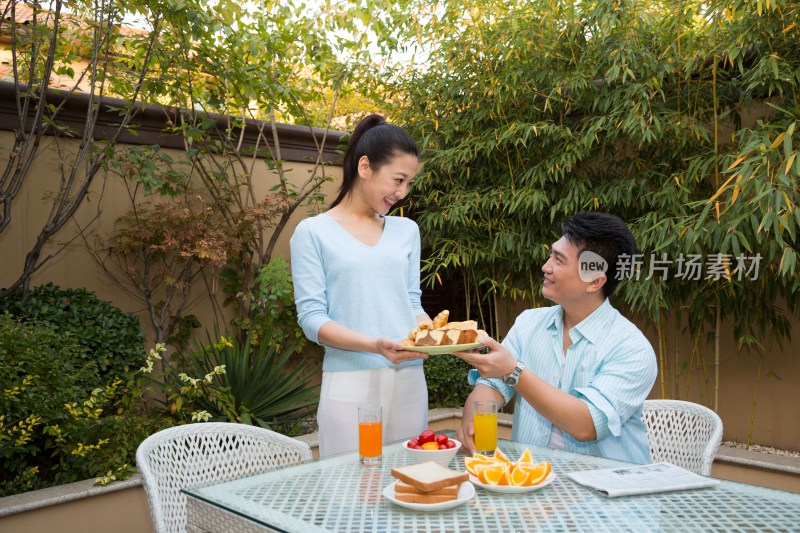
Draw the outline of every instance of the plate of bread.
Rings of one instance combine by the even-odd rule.
[[[430,461],[392,469],[391,474],[396,480],[384,489],[383,496],[396,505],[418,511],[441,511],[460,506],[475,497],[475,487],[468,481],[469,475],[465,472],[458,472],[433,461]]]
[[[478,329],[477,321],[472,320],[453,322],[449,322],[449,310],[443,310],[431,321],[421,323],[410,331],[407,338],[402,340],[405,350],[434,354],[451,354],[457,352],[470,350],[482,345],[476,340],[487,335],[486,331]]]

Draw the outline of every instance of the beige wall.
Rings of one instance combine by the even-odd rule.
[[[6,287],[18,278],[27,254],[47,216],[50,206],[46,196],[57,188],[58,175],[53,153],[51,149],[46,156],[36,159],[26,182],[13,206],[11,225],[0,236],[0,249],[4,250],[3,266],[0,270],[0,287]],[[152,328],[141,303],[123,293],[102,271],[86,250],[81,239],[77,239],[33,276],[33,286],[52,282],[64,288],[85,287],[95,292],[100,299],[109,300],[126,312],[133,312],[139,315],[142,326],[152,339]],[[87,225],[99,211],[101,215],[91,226],[92,230],[106,235],[114,226],[114,222],[132,208],[123,179],[110,174],[107,179],[97,178],[87,199],[77,214],[76,219],[80,225]],[[259,159],[254,176],[257,197],[263,196],[278,180]],[[202,298],[186,312],[196,314],[204,326],[213,329],[214,317],[201,286],[194,293]],[[309,214],[305,209],[299,208],[277,242],[276,254],[289,259],[289,238],[297,222]],[[291,180],[297,185],[307,180],[313,165],[299,162],[286,162],[286,167]],[[325,184],[323,190],[329,194],[334,192],[340,181],[341,167],[328,165],[324,170],[326,174],[333,177],[333,182]],[[64,228],[57,236],[57,242],[64,243],[78,234],[76,224]],[[14,142],[11,132],[0,131],[0,149],[7,149]],[[164,149],[175,158],[181,158],[181,153],[176,150]],[[58,246],[54,244],[46,248],[46,253],[53,252]],[[44,143],[51,143],[51,139],[45,137]]]
[[[800,450],[800,389],[795,385],[800,378],[800,339],[795,335],[793,340],[781,349],[777,347],[765,352],[758,393],[755,398],[759,361],[759,355],[740,351],[737,347],[732,332],[732,325],[723,323],[722,334],[720,341],[719,415],[724,425],[723,439],[742,443],[747,442],[750,423],[755,408],[751,443],[796,451]],[[690,364],[693,339],[682,333],[674,334],[674,326],[670,324],[667,330],[667,352],[670,359],[670,383],[673,393],[668,392],[665,396],[704,404],[713,408],[714,390],[714,346],[707,342],[703,347],[704,374],[701,369],[699,377],[696,362],[687,394],[688,377],[684,374],[677,379],[680,386],[678,396],[674,394],[674,363],[676,344],[679,352],[678,367]],[[657,346],[657,334],[651,326],[646,332],[653,346]],[[650,396],[656,398],[661,396],[660,375]],[[795,319],[792,329],[800,332],[799,323]],[[767,377],[769,372],[773,373],[777,378]]]
[[[0,517],[0,532],[49,533],[150,533],[154,531],[146,496],[142,485],[126,489],[24,512]]]

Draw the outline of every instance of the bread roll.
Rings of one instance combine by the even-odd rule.
[[[443,310],[432,320],[433,329],[439,329],[446,325],[448,321],[449,317],[449,310]]]

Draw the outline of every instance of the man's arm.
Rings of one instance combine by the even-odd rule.
[[[481,384],[477,384],[467,399],[464,405],[461,424],[456,431],[456,438],[469,450],[470,454],[475,454],[474,433],[474,426],[473,422],[474,414],[474,401],[487,400],[496,401],[499,407],[505,405],[505,399],[498,391],[488,386]]]
[[[595,440],[597,436],[593,420],[586,402],[552,386],[526,367],[522,373],[515,389],[534,409],[560,429],[579,441],[588,441]],[[498,342],[490,338],[480,338],[479,341],[491,350],[488,354],[463,352],[456,355],[475,367],[484,378],[501,378],[515,370],[516,358]],[[488,387],[484,387],[501,397],[499,393]],[[465,407],[465,415],[461,425],[467,420]]]
[[[527,368],[521,374],[516,390],[534,409],[560,429],[579,441],[591,441],[596,440],[597,436],[594,422],[586,402],[551,385]]]

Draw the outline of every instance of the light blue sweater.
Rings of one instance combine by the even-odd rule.
[[[356,239],[331,217],[324,213],[301,221],[290,240],[291,264],[298,321],[308,339],[319,344],[319,329],[330,320],[363,334],[401,341],[416,324],[416,316],[422,314],[420,282],[420,240],[418,227],[414,221],[400,217],[386,216],[383,233],[378,243],[371,247]],[[354,371],[394,366],[389,360],[377,354],[344,350],[326,345],[322,371]],[[401,364],[401,366],[421,365],[421,360]]]

